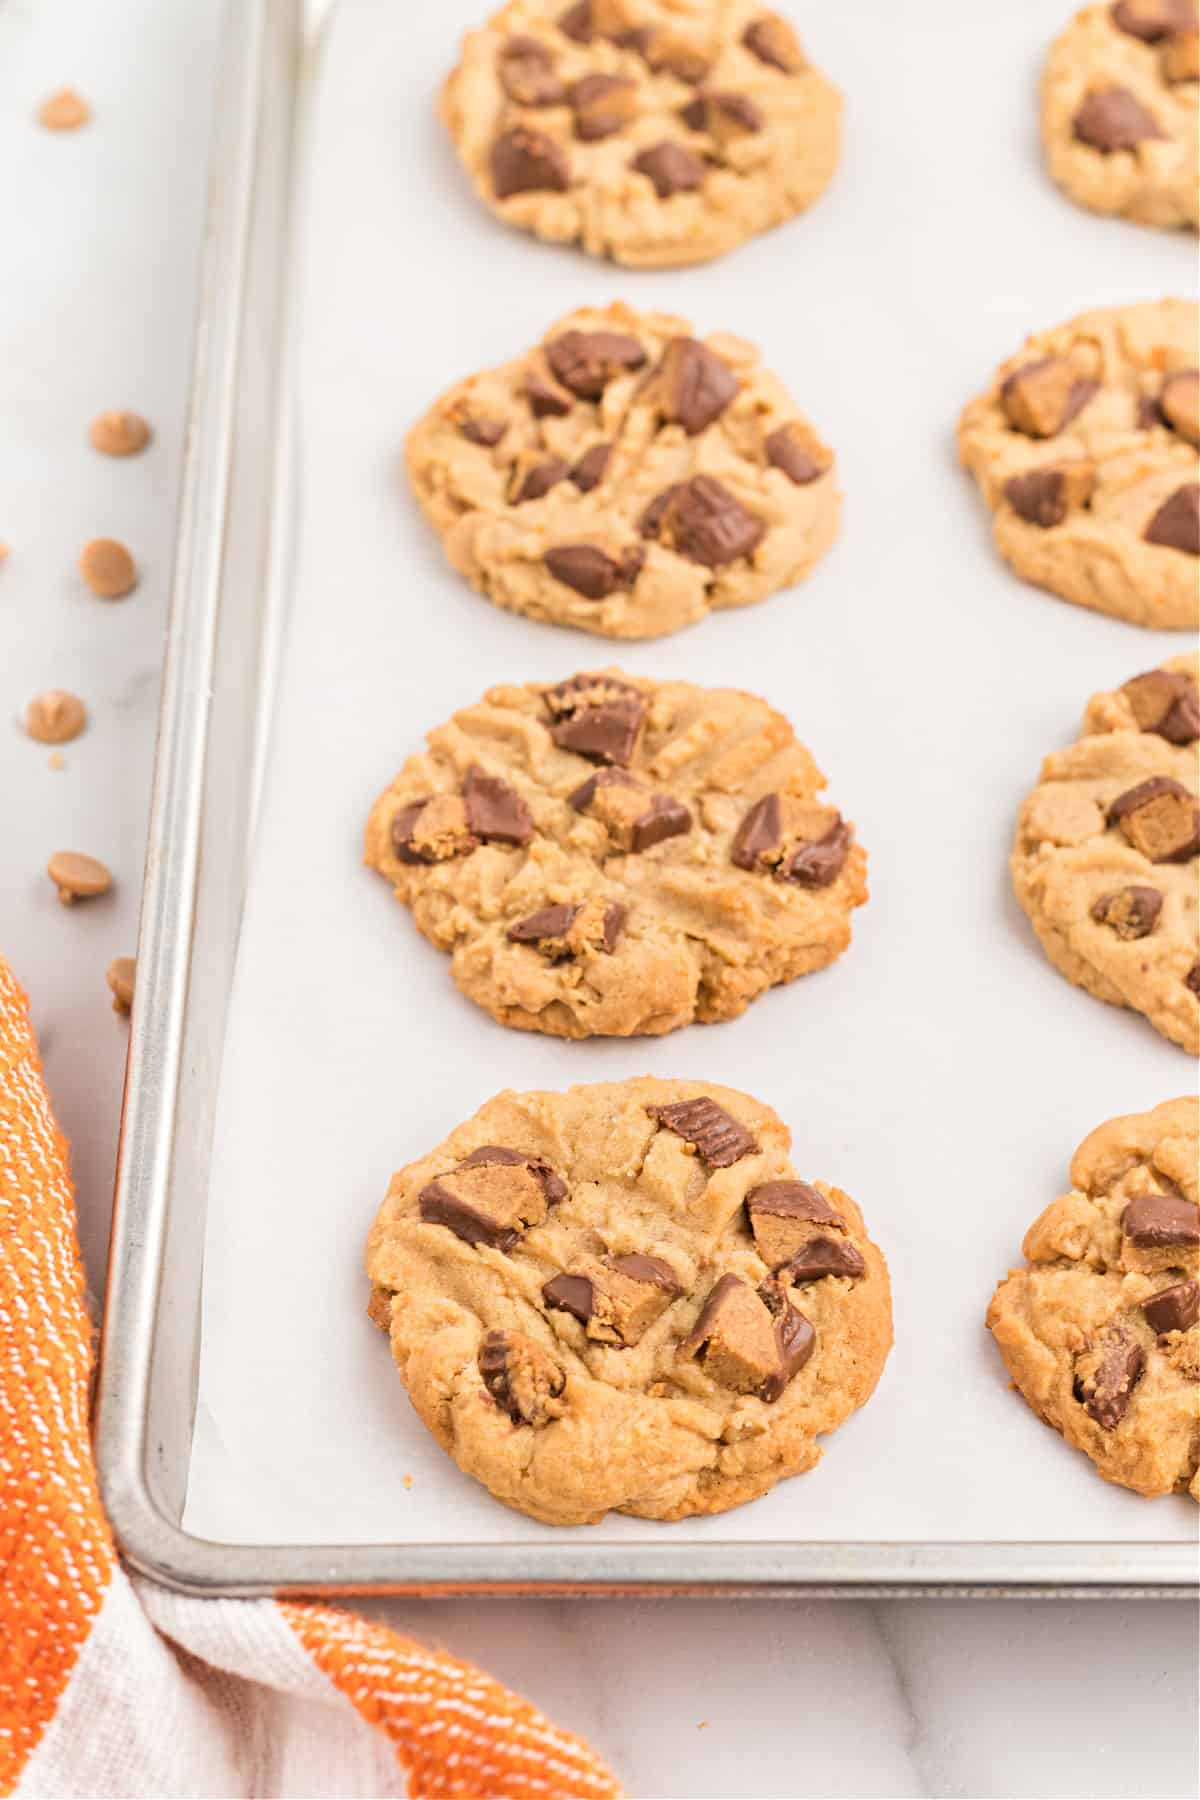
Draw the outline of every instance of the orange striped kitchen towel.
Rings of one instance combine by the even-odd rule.
[[[621,1789],[589,1749],[485,1674],[325,1604],[184,1599],[124,1573],[100,1504],[88,1437],[87,1404],[91,1340],[75,1231],[67,1149],[48,1104],[24,996],[0,956],[0,1794],[108,1799],[120,1796],[541,1796],[617,1796]]]

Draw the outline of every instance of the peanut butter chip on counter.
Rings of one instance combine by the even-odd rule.
[[[58,852],[52,856],[47,866],[47,873],[57,888],[60,901],[65,905],[73,904],[77,899],[87,899],[106,893],[112,885],[112,875],[103,863],[85,854],[70,852]]]
[[[70,87],[64,87],[46,99],[39,108],[37,114],[38,122],[49,131],[68,131],[77,129],[88,123],[92,117],[90,106],[77,91]]]
[[[108,985],[113,995],[113,1010],[122,1014],[128,1014],[131,1009],[134,993],[136,969],[135,959],[130,957],[118,957],[110,963],[106,975]]]
[[[123,457],[138,453],[149,444],[152,434],[151,428],[145,419],[132,411],[112,410],[100,414],[93,421],[89,430],[89,441],[97,451],[110,456]]]
[[[119,599],[132,592],[137,583],[137,568],[133,557],[125,546],[113,539],[94,539],[85,545],[80,558],[80,570],[86,583],[97,596],[106,599]]]
[[[61,744],[72,740],[81,734],[87,723],[87,710],[82,700],[69,692],[51,689],[37,695],[28,705],[25,715],[25,727],[29,736],[39,742],[49,744]]]

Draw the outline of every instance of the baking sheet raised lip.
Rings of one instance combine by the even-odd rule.
[[[334,1548],[316,1545],[216,1544],[175,1526],[144,1478],[146,1445],[139,1431],[133,1454],[103,1459],[117,1479],[106,1484],[120,1534],[133,1558],[175,1584],[210,1591],[253,1591],[284,1586],[423,1588],[575,1586],[579,1579],[621,1592],[645,1584],[677,1590],[712,1583],[729,1590],[763,1586],[790,1592],[926,1591],[931,1588],[979,1592],[1016,1585],[1013,1591],[1172,1592],[1196,1579],[1190,1542],[990,1543],[772,1543],[723,1542],[706,1544],[698,1557],[686,1542],[553,1544],[543,1534],[531,1555],[524,1544],[359,1544]],[[701,311],[700,299],[690,288],[658,303]],[[578,639],[562,640],[572,661],[583,662]],[[184,1021],[177,1015],[169,1022],[176,1031]]]

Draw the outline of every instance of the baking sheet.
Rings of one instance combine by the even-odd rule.
[[[1072,738],[1085,700],[1184,643],[1084,613],[1020,585],[991,552],[985,511],[952,454],[956,411],[1028,331],[1098,305],[1193,289],[1193,244],[1078,213],[1046,182],[1037,159],[1033,94],[1040,57],[1061,9],[1026,0],[979,12],[947,0],[789,6],[811,55],[848,96],[844,164],[812,213],[709,268],[635,275],[503,230],[473,200],[432,110],[437,85],[487,0],[444,0],[436,7],[342,0],[322,57],[302,263],[299,549],[223,1068],[203,1276],[203,1343],[185,1529],[226,1542],[544,1542],[549,1531],[496,1504],[440,1453],[411,1412],[381,1336],[366,1322],[362,1241],[393,1169],[425,1151],[494,1092],[652,1073],[730,1083],[770,1101],[793,1128],[798,1172],[851,1190],[892,1265],[897,1344],[874,1400],[829,1442],[820,1469],[731,1514],[665,1526],[617,1517],[578,1535],[619,1541],[1188,1540],[1195,1522],[1187,1501],[1146,1502],[1103,1483],[1011,1394],[981,1317],[1031,1218],[1065,1185],[1071,1149],[1100,1120],[1188,1089],[1193,1066],[1138,1018],[1098,1005],[1050,969],[1010,894],[1005,865],[1014,816],[1045,752]],[[612,659],[633,672],[749,687],[789,713],[870,852],[872,898],[839,965],[760,1000],[742,1020],[652,1040],[571,1044],[503,1030],[466,1002],[381,880],[360,866],[360,830],[370,802],[429,728],[495,681],[550,680]],[[452,577],[400,479],[404,428],[461,374],[514,355],[571,306],[616,296],[753,338],[837,452],[846,503],[841,542],[802,588],[656,643],[622,646],[502,615]]]

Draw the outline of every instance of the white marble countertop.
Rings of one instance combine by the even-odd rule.
[[[93,1287],[102,1285],[126,1028],[111,1012],[103,974],[111,956],[133,952],[186,385],[220,0],[0,0],[0,166],[4,171],[4,268],[0,296],[0,540],[10,547],[0,580],[0,943],[30,993],[54,1101],[72,1146],[83,1246]],[[1195,1790],[1196,1623],[1191,1608],[1171,1604],[675,1602],[490,1602],[391,1604],[380,1610],[404,1628],[473,1658],[595,1741],[637,1796],[994,1796],[1186,1796]],[[25,701],[47,685],[72,689],[88,700],[93,723],[57,768],[18,726]],[[136,551],[143,579],[131,600],[109,605],[91,598],[74,569],[80,545],[95,534],[121,537]],[[67,846],[101,856],[118,877],[114,894],[88,908],[61,909],[43,872],[49,853]],[[137,408],[155,424],[153,449],[130,463],[100,458],[86,446],[88,420],[107,407]],[[32,123],[38,101],[68,82],[89,96],[96,117],[84,132],[52,136]]]

